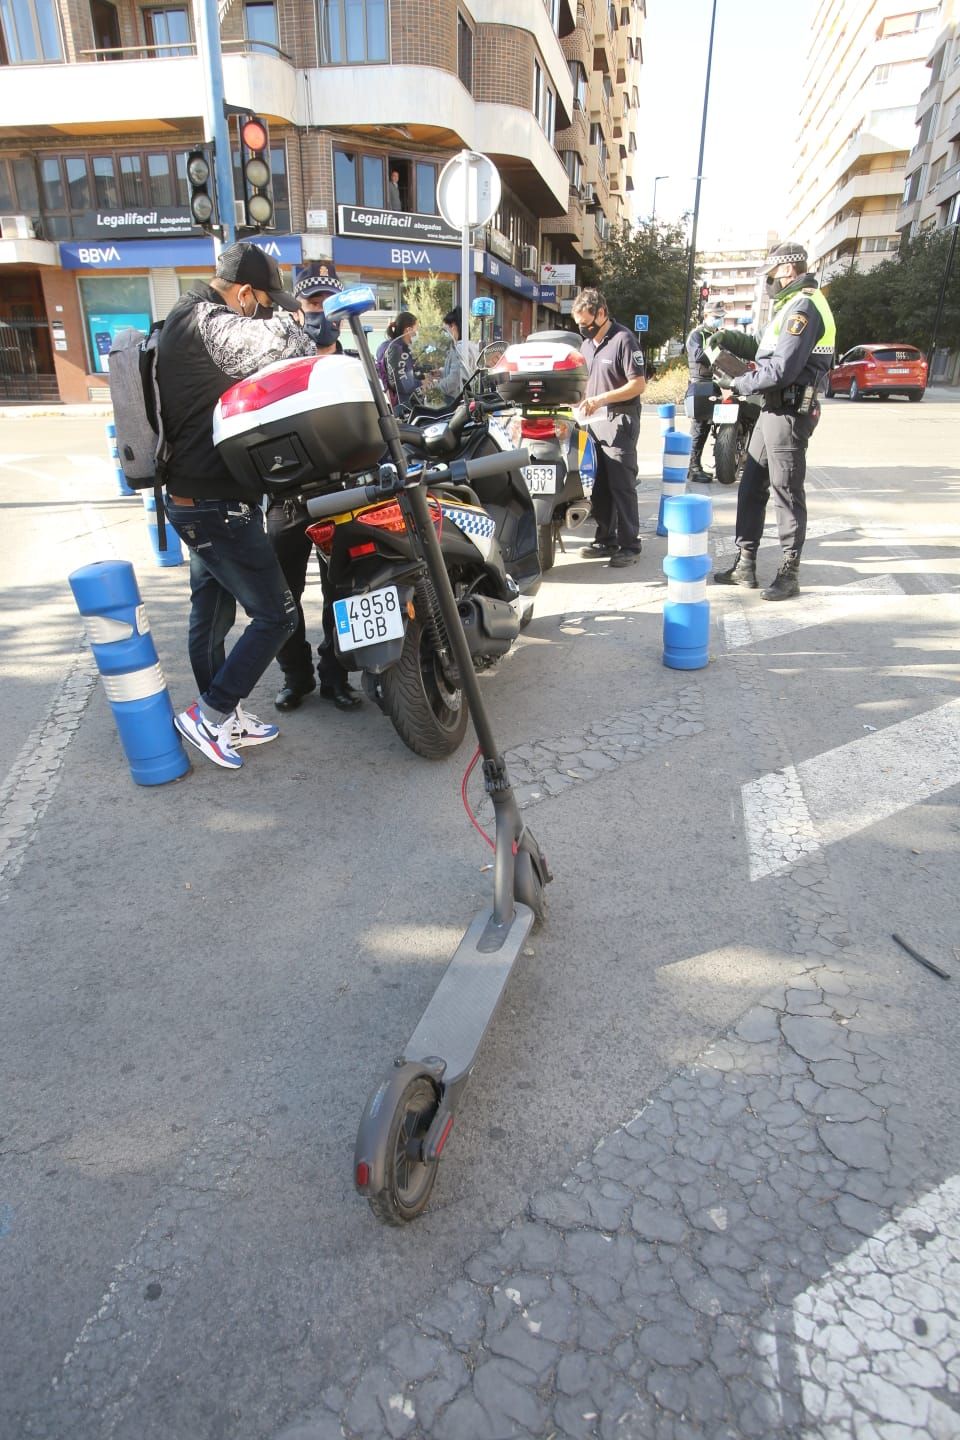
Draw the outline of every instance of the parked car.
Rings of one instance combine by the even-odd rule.
[[[876,343],[857,346],[847,351],[827,375],[825,393],[827,397],[846,393],[853,402],[865,396],[875,395],[884,400],[895,394],[904,395],[916,403],[922,399],[927,383],[927,362],[922,352],[910,345],[891,343]]]

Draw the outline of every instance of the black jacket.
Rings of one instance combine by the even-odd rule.
[[[261,496],[230,476],[212,441],[212,414],[219,397],[239,380],[277,360],[316,353],[313,341],[285,312],[278,310],[270,320],[247,318],[230,309],[215,289],[199,282],[182,296],[165,319],[158,347],[157,374],[165,436],[171,448],[166,477],[167,491],[176,495],[207,499],[239,499],[256,503]]]

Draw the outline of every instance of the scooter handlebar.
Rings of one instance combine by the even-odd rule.
[[[530,455],[526,449],[518,449],[465,460],[452,462],[449,467],[451,473],[458,479],[462,478],[468,483],[508,472],[530,463]]]
[[[346,490],[338,490],[325,495],[315,496],[306,499],[305,504],[308,513],[314,520],[338,514],[372,502],[383,497],[383,490],[376,484],[370,484]]]

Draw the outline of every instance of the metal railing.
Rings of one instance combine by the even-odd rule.
[[[150,45],[103,47],[78,51],[78,58],[101,61],[196,57],[198,51],[196,43],[192,42],[173,42]],[[272,54],[291,64],[294,64],[292,57],[278,46],[266,41],[247,37],[235,39],[224,39],[221,47],[225,51]]]

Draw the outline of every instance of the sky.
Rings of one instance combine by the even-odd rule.
[[[726,239],[766,243],[767,230],[777,230],[784,240],[793,147],[799,127],[799,99],[810,35],[813,0],[716,0],[716,18],[697,240],[698,249]],[[663,220],[675,219],[694,206],[712,0],[647,0],[643,66],[640,72],[638,142],[634,203],[637,220],[650,217],[656,175],[667,175],[656,186],[656,216]]]

